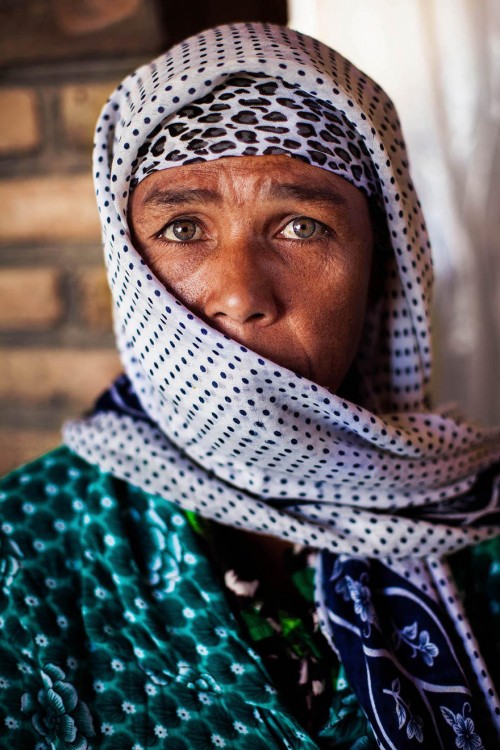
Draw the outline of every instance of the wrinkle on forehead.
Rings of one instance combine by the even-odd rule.
[[[141,205],[164,206],[188,205],[197,203],[220,204],[226,199],[237,206],[244,206],[249,200],[294,200],[345,207],[351,201],[365,203],[366,198],[360,191],[344,179],[325,170],[295,161],[286,156],[261,156],[257,157],[236,157],[198,164],[179,166],[153,173],[140,184],[136,190]]]

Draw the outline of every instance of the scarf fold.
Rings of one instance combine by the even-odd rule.
[[[300,474],[274,470],[269,466],[246,465],[238,458],[225,462],[226,456],[216,451],[210,465],[179,447],[148,417],[127,378],[122,376],[100,400],[93,416],[65,425],[65,437],[67,444],[84,458],[119,477],[160,495],[182,507],[218,522],[276,536],[298,544],[311,546],[337,553],[401,559],[443,554],[496,535],[500,508],[498,493],[487,488],[474,492],[477,474],[491,464],[491,452],[481,446],[474,456],[474,472],[444,488],[438,485],[424,490],[411,486],[407,470],[418,465],[417,461],[366,446],[367,442],[352,435],[336,440],[335,456],[341,455],[338,483],[321,477],[321,466],[311,470],[312,478],[308,483],[305,467]],[[401,485],[384,486],[375,471],[379,467],[391,477],[401,474]],[[359,469],[371,465],[372,476],[363,481]],[[453,458],[441,462],[449,470],[453,468]],[[419,461],[424,468],[436,460]],[[331,462],[325,462],[325,471],[332,472]],[[234,430],[236,443],[242,436]],[[399,427],[396,431],[405,439],[405,435]]]
[[[268,534],[325,550],[318,590],[325,605],[324,627],[348,668],[366,676],[355,686],[382,748],[415,746],[432,736],[435,747],[459,747],[457,727],[478,727],[460,660],[443,606],[428,603],[426,590],[397,573],[415,559],[431,560],[497,534],[500,506],[498,484],[481,482],[480,474],[500,460],[500,433],[472,426],[451,410],[429,410],[431,256],[425,225],[409,174],[406,152],[394,106],[382,90],[348,61],[315,40],[284,28],[257,24],[236,24],[198,34],[132,74],[111,96],[98,123],[94,155],[95,183],[114,309],[116,335],[127,378],[116,383],[91,416],[65,426],[65,442],[82,457],[121,478],[218,522]],[[172,296],[149,270],[134,247],[126,219],[129,191],[152,171],[228,155],[282,153],[341,175],[383,206],[390,248],[374,249],[383,267],[384,286],[378,303],[368,312],[355,367],[359,377],[360,404],[354,404],[266,359],[209,327]],[[363,602],[375,597],[387,610],[387,619],[362,620]],[[432,669],[433,688],[421,688],[427,666]],[[388,651],[383,660],[366,656],[369,649]],[[468,743],[476,750],[485,739]]]

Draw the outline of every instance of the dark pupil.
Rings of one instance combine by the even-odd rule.
[[[194,222],[190,221],[179,221],[174,223],[172,228],[175,236],[179,239],[183,241],[192,239],[195,235],[196,229]]]
[[[314,234],[316,226],[316,222],[314,220],[305,218],[300,218],[295,220],[293,226],[293,231],[299,238],[304,239],[310,238]]]

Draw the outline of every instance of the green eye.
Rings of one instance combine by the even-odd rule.
[[[201,233],[200,229],[194,220],[186,219],[180,219],[174,221],[169,224],[161,231],[160,236],[169,241],[178,242],[188,242],[195,239],[198,239]]]
[[[325,227],[319,222],[308,217],[297,217],[289,222],[284,228],[281,233],[286,239],[294,239],[307,240],[325,233]]]

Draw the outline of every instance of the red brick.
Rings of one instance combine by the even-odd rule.
[[[106,275],[104,268],[98,267],[79,270],[77,274],[78,294],[80,301],[80,312],[82,320],[86,325],[92,329],[103,331],[112,329],[111,300],[111,294],[108,285]]]
[[[42,177],[38,178],[1,180],[0,185],[0,242],[46,242],[70,240],[79,241],[100,241],[100,228],[90,171],[86,175]]]
[[[0,269],[0,329],[8,330],[25,329],[42,329],[51,327],[63,314],[63,305],[58,293],[58,273],[50,269]]]
[[[60,92],[61,102],[61,110],[66,140],[70,145],[90,149],[92,145],[95,126],[98,116],[107,98],[118,83],[118,81],[110,81],[105,83],[85,84],[65,86]]]
[[[4,155],[10,152],[12,153],[28,151],[36,147],[40,141],[39,125],[35,93],[32,89],[18,88],[0,89],[0,153]]]
[[[1,354],[2,364],[0,371],[0,399],[30,403],[50,403],[71,402],[78,406],[89,407],[97,395],[108,386],[121,369],[118,356],[114,350],[87,349],[4,349]]]
[[[0,477],[27,462],[32,460],[52,449],[61,443],[61,434],[57,431],[30,430],[10,429],[2,428],[0,431]]]

